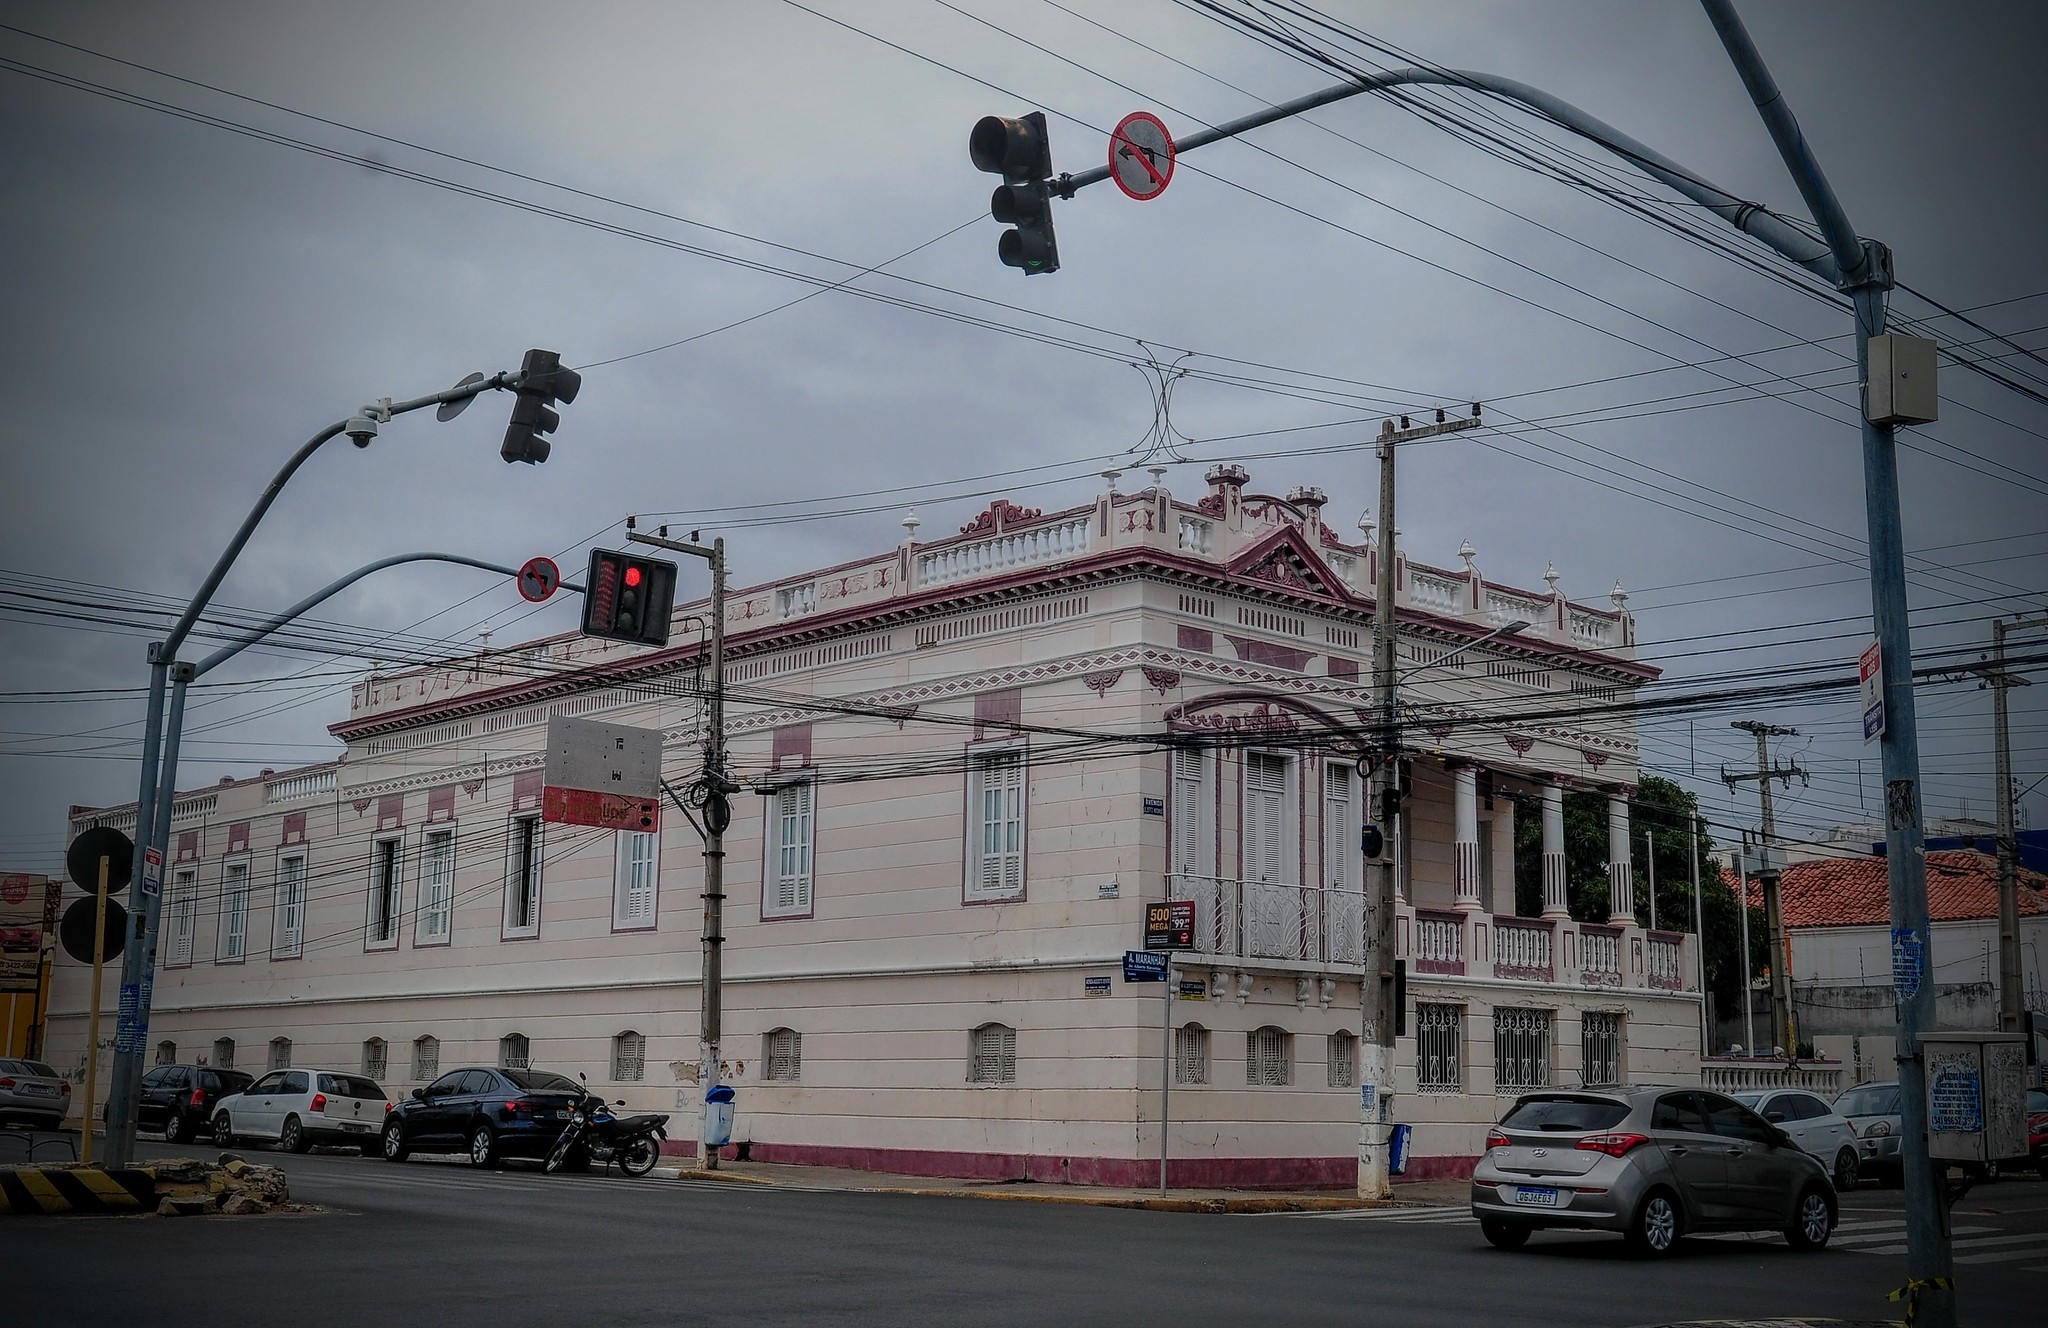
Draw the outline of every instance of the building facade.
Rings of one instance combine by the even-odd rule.
[[[907,540],[879,556],[731,593],[726,609],[730,769],[746,784],[725,842],[723,1074],[740,1092],[736,1137],[754,1158],[957,1175],[1134,1184],[1157,1182],[1162,1045],[1171,1046],[1171,1184],[1347,1187],[1355,1181],[1366,817],[1357,756],[1365,719],[1375,551],[1324,526],[1320,491],[1258,496],[1239,467],[1218,466],[1192,501],[1157,486],[1049,514],[997,501],[954,536]],[[400,1093],[459,1063],[526,1063],[588,1077],[638,1110],[675,1111],[684,1138],[697,1108],[701,841],[672,806],[656,834],[597,831],[542,821],[542,739],[558,713],[662,730],[671,782],[696,778],[705,734],[702,602],[678,607],[672,647],[657,652],[570,636],[362,682],[333,732],[347,747],[338,761],[179,796],[150,1037],[163,1058],[360,1068]],[[1606,607],[1488,581],[1468,544],[1451,570],[1396,558],[1405,746],[1396,941],[1409,969],[1395,1118],[1415,1125],[1411,1176],[1468,1172],[1503,1094],[1534,1086],[1697,1080],[1700,1012],[1693,938],[1637,926],[1626,846],[1637,749],[1626,706],[1646,679],[1619,587]],[[1561,800],[1567,786],[1610,794],[1610,917],[1580,922],[1567,915]],[[1196,950],[1177,955],[1176,999],[1121,979],[1122,952],[1141,946],[1145,903],[1172,897],[1197,904]],[[1543,908],[1515,914],[1513,818],[1518,799],[1541,810],[1545,832]],[[59,1065],[83,1064],[82,983],[74,968],[60,982],[50,1043]],[[119,808],[77,811],[73,825],[133,823]],[[1516,621],[1523,628],[1453,656],[1459,646]]]

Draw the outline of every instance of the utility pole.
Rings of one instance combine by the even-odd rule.
[[[1747,880],[1744,874],[1743,857],[1739,851],[1732,855],[1738,890],[1738,913],[1740,928],[1739,942],[1741,951],[1742,995],[1745,1046],[1747,1054],[1753,1057],[1755,1053],[1756,1034],[1753,1004],[1753,984]]]
[[[1796,1060],[1797,1036],[1792,1001],[1790,940],[1784,926],[1779,873],[1773,854],[1775,827],[1771,785],[1773,778],[1788,784],[1795,776],[1806,782],[1807,773],[1796,765],[1773,768],[1767,746],[1772,736],[1796,736],[1798,730],[1755,721],[1735,721],[1731,726],[1756,736],[1758,768],[1754,773],[1731,773],[1724,769],[1721,776],[1732,790],[1737,783],[1753,781],[1759,784],[1762,824],[1762,869],[1759,874],[1763,890],[1775,1020],[1774,1034],[1788,1063]]]
[[[1709,1055],[1713,1018],[1713,997],[1706,980],[1704,961],[1703,905],[1699,872],[1698,843],[1699,817],[1695,814],[1689,819],[1688,856],[1692,889],[1695,948],[1695,963],[1698,989],[1701,994],[1701,1055]]]
[[[702,790],[704,878],[700,997],[700,1088],[703,1096],[698,1135],[700,1167],[716,1171],[719,1158],[710,1143],[712,1115],[708,1094],[720,1081],[722,1024],[722,975],[723,835],[730,823],[729,795],[738,789],[725,774],[724,661],[726,566],[724,539],[718,536],[707,546],[694,542],[668,540],[665,527],[655,536],[629,530],[627,539],[706,559],[711,570],[709,718],[703,777],[692,791]]]
[[[2028,619],[1994,620],[1992,659],[1971,668],[1983,678],[1979,686],[1992,688],[1994,695],[1995,777],[1998,799],[1997,863],[1998,874],[2000,1028],[2006,1032],[2022,1031],[2024,1023],[2024,995],[2018,931],[2018,862],[2007,692],[2011,687],[2030,685],[2030,679],[2005,669],[2006,632],[2048,626],[2048,615]]]
[[[1653,931],[1658,930],[1657,893],[1656,870],[1654,858],[1654,832],[1646,828],[1644,834],[1646,857],[1646,868],[1649,906],[1649,929]]]

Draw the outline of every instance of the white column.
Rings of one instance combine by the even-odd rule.
[[[1633,892],[1629,811],[1626,791],[1617,790],[1609,795],[1608,816],[1610,903],[1610,923],[1633,925],[1635,921]]]
[[[1453,770],[1455,797],[1454,836],[1456,882],[1456,907],[1477,910],[1480,906],[1480,871],[1477,812],[1476,767],[1462,764]]]
[[[1564,835],[1563,787],[1555,783],[1545,783],[1542,790],[1542,858],[1543,916],[1547,918],[1562,918],[1568,916],[1567,870]]]

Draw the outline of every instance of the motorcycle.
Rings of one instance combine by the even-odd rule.
[[[615,1161],[626,1175],[639,1177],[651,1171],[659,1157],[659,1140],[666,1138],[666,1115],[646,1114],[622,1118],[614,1116],[604,1099],[586,1091],[582,1099],[572,1108],[569,1122],[551,1148],[544,1164],[544,1172],[553,1173],[568,1168],[585,1169],[592,1160],[608,1166]]]

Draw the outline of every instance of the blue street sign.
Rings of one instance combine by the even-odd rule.
[[[1161,952],[1125,951],[1123,979],[1127,982],[1164,982],[1167,978],[1169,956]]]

